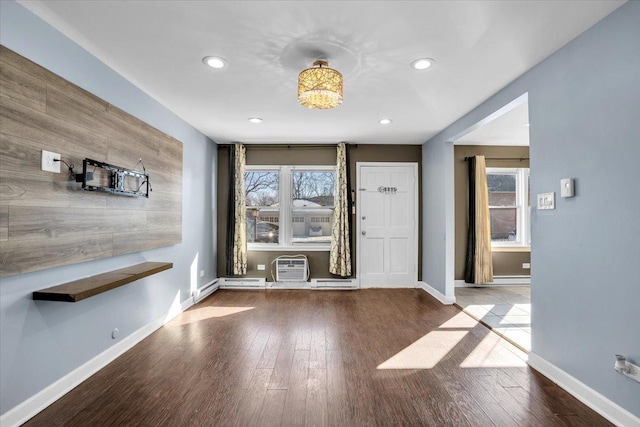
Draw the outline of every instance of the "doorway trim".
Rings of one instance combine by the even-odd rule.
[[[419,229],[419,175],[418,162],[356,162],[356,190],[355,188],[356,206],[355,218],[356,224],[356,278],[362,288],[361,273],[361,256],[362,252],[361,233],[361,222],[359,219],[359,215],[361,207],[360,188],[361,188],[360,177],[361,167],[411,167],[414,175],[414,211],[413,215],[416,233],[416,237],[414,240],[414,248],[415,260],[413,278],[413,287],[420,287],[418,282],[419,242],[420,238]]]
[[[446,168],[445,181],[446,189],[445,212],[445,238],[446,242],[445,257],[445,299],[455,303],[455,196],[454,147],[456,141],[471,132],[496,119],[523,104],[528,102],[528,92],[525,92],[498,108],[492,113],[488,115],[446,140],[447,149],[445,163]]]

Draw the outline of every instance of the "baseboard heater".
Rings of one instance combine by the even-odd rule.
[[[288,280],[290,281],[279,281],[267,282],[267,288],[270,289],[302,290],[306,289],[307,290],[311,289],[310,282],[304,281],[294,281]]]
[[[206,284],[201,288],[195,290],[192,295],[193,299],[193,303],[195,304],[199,302],[211,294],[219,289],[219,279],[215,279],[210,282]]]
[[[266,278],[220,278],[220,289],[264,289],[266,286]]]
[[[311,284],[311,289],[329,289],[348,290],[359,289],[359,284],[357,279],[346,279],[324,278],[317,279],[312,279]]]

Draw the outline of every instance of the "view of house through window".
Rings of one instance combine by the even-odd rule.
[[[333,218],[335,183],[335,170],[334,166],[318,167],[296,167],[290,166],[268,167],[255,167],[247,166],[245,174],[246,207],[247,211],[247,241],[251,247],[270,246],[297,246],[330,247]]]
[[[246,217],[247,242],[278,243],[279,239],[279,217],[278,213],[279,197],[279,171],[250,171],[245,173],[245,188],[246,206],[247,210]]]
[[[330,243],[333,217],[335,182],[335,171],[294,171],[292,178],[292,190],[291,194],[292,200],[292,243]]]
[[[530,242],[530,217],[529,208],[530,204],[529,185],[529,168],[487,168],[487,178],[491,227],[491,235],[492,243],[496,245],[517,245],[528,246]]]

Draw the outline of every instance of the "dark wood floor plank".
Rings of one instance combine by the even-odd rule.
[[[245,393],[240,400],[240,404],[237,413],[238,420],[240,425],[260,425],[260,416],[264,400],[268,390],[268,386],[273,369],[255,369],[250,383]]]
[[[505,411],[516,421],[518,425],[548,425],[545,421],[545,416],[542,414],[534,414],[528,406],[520,402],[511,395],[510,388],[504,388],[491,376],[477,377],[477,381],[484,388],[484,392],[495,396],[498,401]]]
[[[327,369],[310,368],[308,377],[305,424],[307,426],[324,426],[328,425],[327,386]]]
[[[369,290],[349,292],[329,291],[219,291],[162,327],[25,424],[29,426],[81,426],[124,425],[147,426],[430,426],[611,426],[607,421],[523,363],[523,354],[481,325],[469,320],[454,307],[441,305],[421,290]],[[381,364],[399,354],[407,356],[397,369],[380,369]],[[431,367],[415,368],[411,364],[426,359]],[[429,345],[412,345],[424,339]]]
[[[321,327],[316,325],[313,330],[311,335],[310,356],[310,368],[315,369],[326,369],[326,342],[325,331],[324,327]]]
[[[260,426],[269,427],[277,427],[281,425],[282,418],[287,391],[288,390],[274,389],[269,389],[266,393],[258,420]]]
[[[349,411],[346,403],[347,391],[341,351],[327,351],[326,360],[327,358],[327,405],[330,409],[328,412],[328,424],[332,426],[340,426],[349,425],[352,415]]]
[[[288,390],[283,412],[282,423],[283,426],[299,426],[305,424],[309,363],[310,354],[308,350],[297,350],[294,355],[291,368],[291,372]]]
[[[257,364],[257,369],[273,369],[275,366],[279,352],[282,341],[282,337],[278,334],[271,334],[268,339],[263,352]]]
[[[288,389],[291,372],[291,369],[295,352],[296,340],[296,334],[293,332],[283,339],[283,341],[280,346],[274,367],[274,372],[272,376],[270,386],[269,384],[269,389],[277,389],[284,390]]]
[[[462,379],[464,389],[477,403],[479,408],[484,411],[496,426],[505,426],[518,425],[515,419],[507,412],[493,395],[487,392],[475,381],[473,377],[466,377]]]

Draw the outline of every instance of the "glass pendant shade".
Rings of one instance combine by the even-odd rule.
[[[337,71],[328,67],[328,62],[319,60],[313,63],[314,67],[306,69],[299,74],[298,81],[298,101],[304,106],[311,109],[330,109],[339,106],[343,100],[343,76]]]

